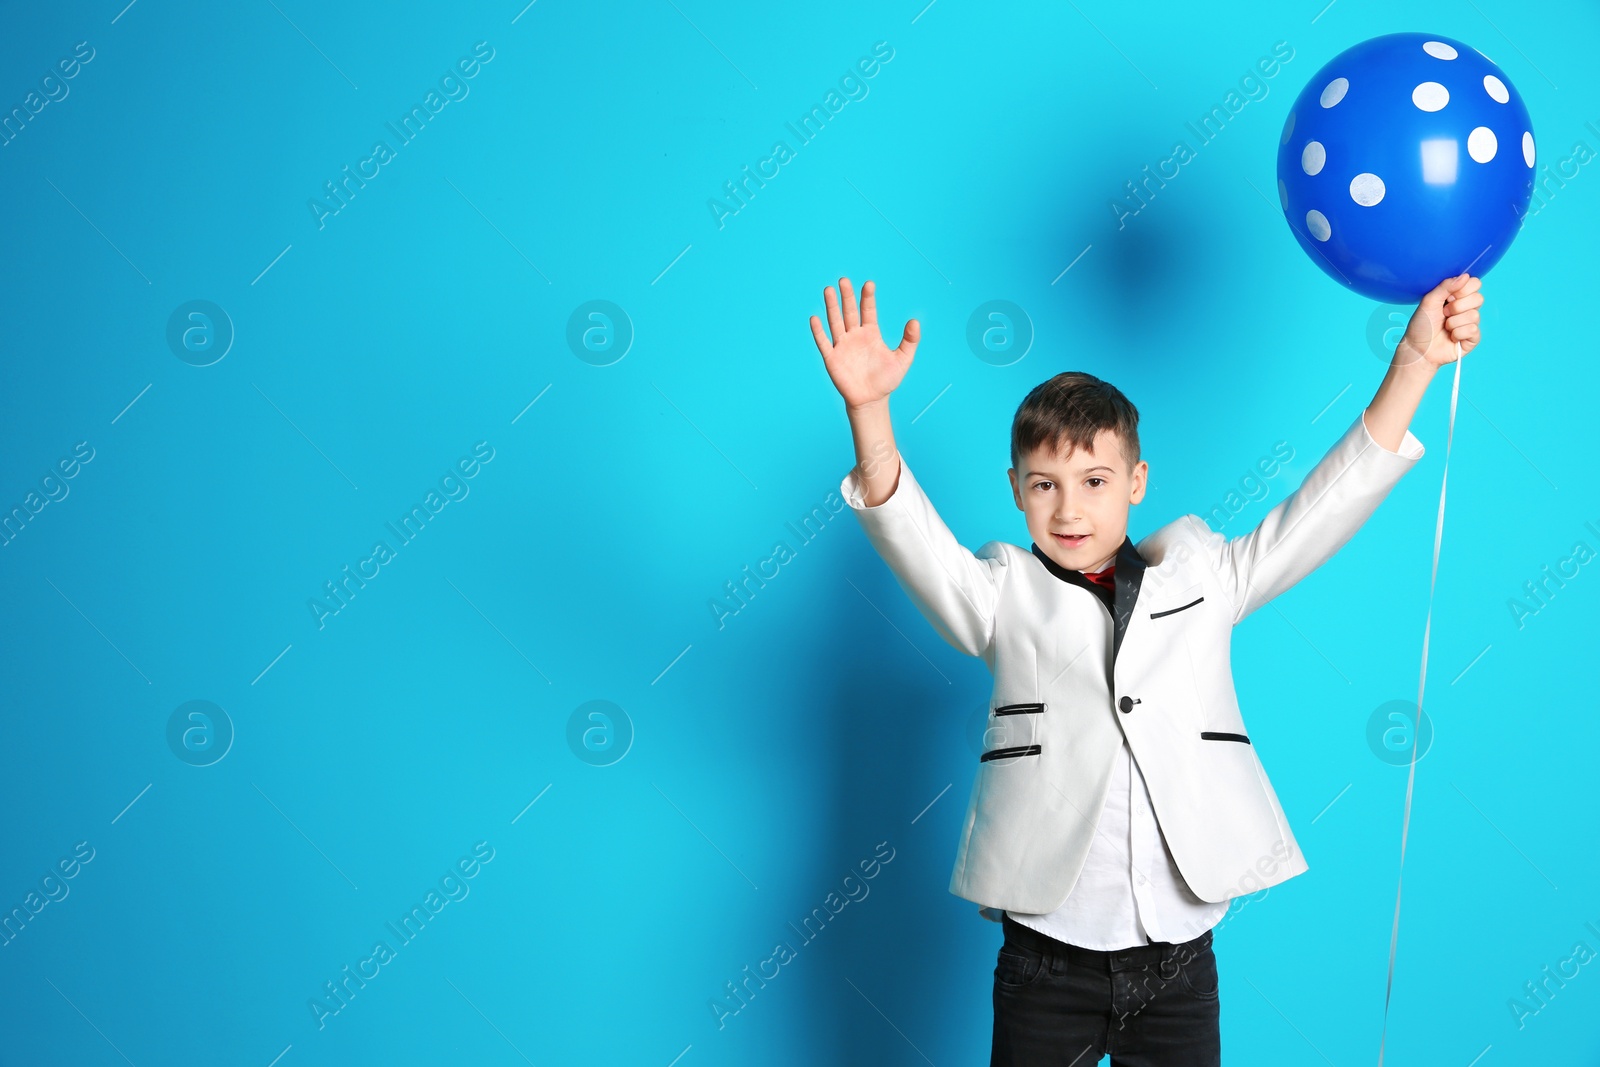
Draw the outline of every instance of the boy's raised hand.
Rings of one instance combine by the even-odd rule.
[[[878,327],[874,284],[870,279],[864,283],[859,314],[849,278],[840,278],[838,296],[831,287],[825,287],[824,296],[831,342],[818,317],[810,316],[812,333],[831,379],[849,409],[858,410],[886,399],[901,382],[912,361],[920,335],[920,325],[914,317],[907,322],[899,346],[892,350],[885,345]]]
[[[1459,341],[1463,355],[1471,351],[1480,339],[1478,307],[1483,303],[1480,279],[1464,273],[1444,280],[1422,298],[1408,323],[1405,334],[1397,348],[1397,357],[1402,364],[1421,359],[1436,367],[1456,361],[1455,343]]]

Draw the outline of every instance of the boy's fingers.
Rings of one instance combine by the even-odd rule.
[[[1459,293],[1447,303],[1452,314],[1479,307],[1484,299],[1481,293],[1474,292],[1464,295]]]
[[[1457,315],[1452,315],[1445,320],[1445,326],[1449,329],[1454,329],[1468,323],[1475,323],[1479,321],[1479,315],[1477,311],[1473,310]]]
[[[843,307],[843,316],[844,326],[847,331],[856,328],[860,323],[855,297],[850,281],[847,277],[842,277],[839,281],[840,294]]]
[[[813,314],[809,319],[812,332],[819,351],[826,358],[830,353],[832,347],[823,329],[821,320]]]
[[[875,296],[875,285],[870,279],[864,282],[861,299],[861,323],[865,325],[877,323],[877,316]]]
[[[913,357],[920,338],[920,323],[914,318],[908,321],[904,329],[902,339],[897,350],[909,359]]]
[[[844,325],[840,314],[838,298],[832,287],[824,287],[824,297],[828,323],[832,338],[836,342],[844,335]]]
[[[1425,294],[1419,302],[1419,308],[1436,310],[1441,309],[1457,280],[1456,278],[1449,278],[1442,281],[1431,290]]]

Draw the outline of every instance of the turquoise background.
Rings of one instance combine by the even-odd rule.
[[[1154,489],[1130,517],[1133,536],[1240,494],[1230,536],[1256,524],[1354,420],[1383,376],[1385,311],[1331,283],[1296,247],[1273,194],[1276,142],[1290,102],[1322,62],[1361,39],[1403,29],[1438,33],[1480,46],[1506,70],[1533,114],[1542,192],[1514,247],[1484,281],[1483,342],[1462,371],[1425,704],[1436,732],[1417,768],[1386,1063],[1600,1063],[1598,965],[1550,979],[1579,943],[1600,952],[1600,862],[1594,838],[1596,502],[1592,320],[1600,142],[1593,5],[1480,3],[1014,4],[477,3],[338,9],[292,0],[234,5],[116,1],[13,10],[1,41],[0,110],[18,107],[81,41],[94,55],[0,150],[4,213],[3,509],[62,491],[0,548],[4,712],[0,910],[61,892],[0,946],[0,1063],[968,1064],[987,1062],[997,928],[946,891],[990,678],[922,620],[834,496],[853,459],[847,425],[806,325],[839,275],[876,280],[889,331],[918,316],[925,340],[895,402],[900,444],[961,541],[1028,540],[1006,484],[1008,421],[1027,389],[1064,368],[1107,376],[1138,404]],[[1235,907],[1217,930],[1224,1046],[1230,1065],[1375,1062],[1382,1026],[1407,772],[1368,747],[1374,711],[1415,697],[1451,396],[1444,373],[1412,423],[1428,452],[1356,538],[1319,572],[1239,627],[1234,658],[1243,711],[1312,869]],[[1120,230],[1111,204],[1282,40],[1294,58]],[[493,57],[321,227],[310,204],[481,41]],[[1021,307],[1033,337],[1022,359],[980,359],[965,338],[972,314],[992,299]],[[893,52],[810,144],[787,131],[880,43]],[[198,299],[233,342],[215,363],[168,343],[169,319]],[[794,155],[721,227],[708,203],[782,138]],[[394,554],[321,626],[310,604],[382,539]],[[383,938],[400,947],[335,1013],[312,1005]],[[712,1005],[786,939],[796,952],[734,1015]],[[782,542],[791,555],[720,627],[713,604]],[[1582,546],[1581,558],[1520,623],[1511,605]],[[810,942],[792,929],[833,893],[857,895]],[[433,891],[438,913],[405,945],[387,927]],[[616,305],[588,342],[569,343],[569,320],[597,299]],[[433,490],[436,513],[410,544],[388,530]],[[1281,441],[1295,458],[1264,483],[1250,475]],[[1518,1022],[1510,1004],[1532,981],[1551,991]],[[46,482],[81,441],[93,458]],[[493,459],[447,478],[480,441]]]

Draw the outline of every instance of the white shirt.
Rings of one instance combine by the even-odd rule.
[[[1065,943],[1093,949],[1114,950],[1160,941],[1180,943],[1201,935],[1221,920],[1231,902],[1201,902],[1184,881],[1160,832],[1144,777],[1124,740],[1114,761],[1111,784],[1093,842],[1078,881],[1062,905],[1053,912],[1038,914],[1006,912],[1016,921]]]

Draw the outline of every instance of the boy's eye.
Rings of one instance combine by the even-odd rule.
[[[1035,484],[1034,489],[1047,489],[1053,485],[1053,483],[1046,481],[1042,481]]]
[[[1096,482],[1104,484],[1105,481],[1106,480],[1097,476],[1087,480],[1090,482]]]

